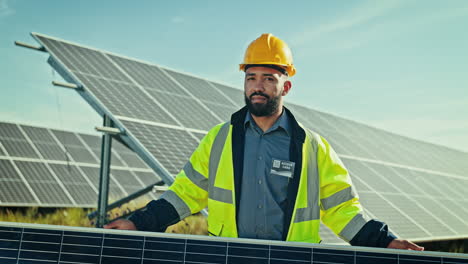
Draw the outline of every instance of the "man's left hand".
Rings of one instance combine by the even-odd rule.
[[[394,239],[387,247],[387,248],[398,249],[402,249],[419,251],[423,251],[424,249],[424,247],[419,246],[412,242],[407,240],[399,239]]]

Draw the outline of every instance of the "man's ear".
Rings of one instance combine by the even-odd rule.
[[[290,91],[292,87],[292,83],[288,80],[286,81],[285,81],[283,85],[283,89],[282,96],[283,96],[287,95],[289,91]]]

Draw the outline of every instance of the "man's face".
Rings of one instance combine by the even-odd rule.
[[[245,102],[250,112],[255,116],[270,116],[278,111],[282,109],[282,96],[286,95],[291,86],[285,75],[274,69],[265,67],[251,67],[247,69],[245,76],[244,88],[245,92]]]

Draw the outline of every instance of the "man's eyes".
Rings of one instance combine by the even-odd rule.
[[[267,77],[263,78],[264,81],[268,81],[270,82],[275,81],[275,78],[271,77]],[[247,77],[246,80],[256,80],[256,78],[254,77]]]

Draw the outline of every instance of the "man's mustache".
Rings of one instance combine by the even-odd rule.
[[[250,101],[251,100],[253,96],[262,96],[266,98],[267,99],[271,98],[268,96],[268,95],[261,92],[256,92],[252,93],[249,97]]]

